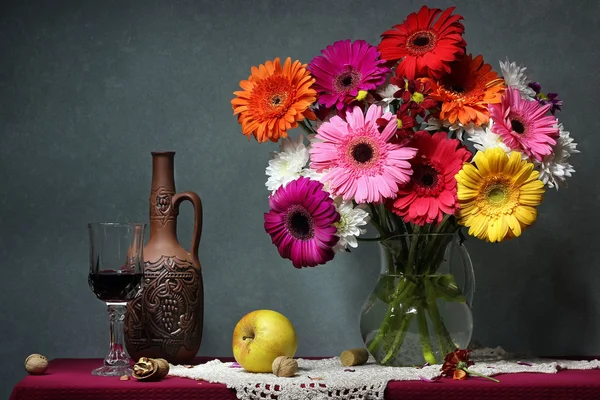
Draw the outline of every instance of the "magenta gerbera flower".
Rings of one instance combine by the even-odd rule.
[[[328,262],[334,257],[334,247],[340,239],[336,236],[337,228],[333,225],[340,220],[340,216],[335,207],[333,200],[325,190],[322,183],[305,177],[301,177],[276,190],[269,198],[270,211],[264,215],[264,226],[267,233],[271,236],[273,244],[277,246],[279,253],[283,258],[290,259],[296,268],[311,267]]]
[[[397,120],[389,113],[383,115],[382,108],[372,104],[368,109],[365,117],[362,110],[357,106],[346,112],[346,119],[336,116],[321,125],[311,144],[311,168],[319,172],[327,170],[321,181],[329,183],[330,192],[337,196],[342,196],[345,201],[353,199],[358,203],[372,202],[379,203],[385,198],[394,197],[400,184],[408,182],[413,171],[409,160],[415,156],[417,149],[390,142],[398,127]],[[380,134],[378,127],[377,120],[382,117],[389,121]]]
[[[375,46],[372,46],[363,40],[352,41],[348,40],[342,40],[328,46],[321,51],[322,55],[314,58],[309,65],[308,69],[316,80],[312,87],[318,92],[318,102],[330,109],[335,105],[338,110],[342,110],[347,105],[353,102],[358,94],[359,90],[367,91],[376,89],[376,87],[385,82],[385,75],[390,71],[385,65],[385,60],[379,60],[380,54]]]
[[[547,114],[552,105],[541,105],[537,101],[522,99],[519,90],[515,88],[507,88],[500,104],[489,104],[490,115],[493,120],[492,131],[502,137],[502,141],[511,149],[524,153],[528,156],[540,161],[547,155],[551,154],[559,133],[558,122],[556,118]]]

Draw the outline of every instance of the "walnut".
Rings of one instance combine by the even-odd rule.
[[[25,368],[29,374],[34,375],[41,375],[45,373],[47,369],[48,365],[48,359],[44,356],[40,354],[31,354],[26,358],[25,363]]]
[[[291,377],[295,375],[298,371],[298,365],[297,361],[292,358],[285,356],[279,356],[273,361],[272,366],[272,370],[275,375],[281,377]]]
[[[153,359],[145,357],[141,357],[138,362],[134,364],[133,368],[132,375],[135,379],[141,380],[145,380],[150,381],[159,379],[158,374],[159,372],[158,363]]]

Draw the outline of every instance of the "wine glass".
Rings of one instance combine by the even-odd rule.
[[[91,289],[99,299],[105,302],[108,309],[110,325],[110,350],[104,361],[104,366],[92,370],[92,375],[103,376],[114,376],[131,375],[131,360],[126,351],[124,344],[124,321],[127,302],[133,299],[140,290],[143,279],[143,247],[145,224],[137,223],[88,223],[90,246],[90,257],[88,283]]]

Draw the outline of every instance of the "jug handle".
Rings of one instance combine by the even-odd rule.
[[[173,196],[173,205],[177,216],[179,213],[179,206],[181,202],[187,200],[192,203],[194,210],[194,224],[191,248],[190,253],[194,260],[199,264],[198,253],[199,245],[202,231],[203,213],[201,198],[195,192],[181,192]]]

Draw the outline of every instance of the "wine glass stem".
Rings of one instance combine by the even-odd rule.
[[[128,356],[124,346],[124,321],[127,302],[106,302],[109,315],[110,329],[110,350],[104,361],[104,366],[128,366],[130,363],[130,359]]]

